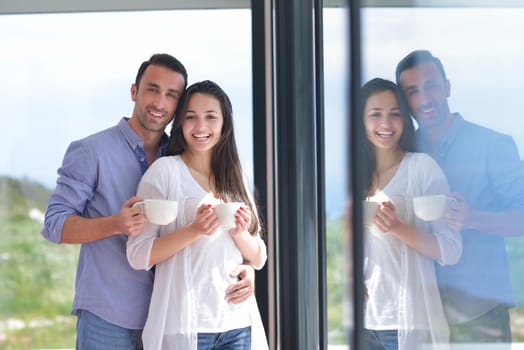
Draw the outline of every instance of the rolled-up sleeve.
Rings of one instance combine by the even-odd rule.
[[[88,149],[81,142],[77,141],[70,144],[64,157],[62,165],[58,171],[57,185],[49,200],[45,215],[44,226],[41,233],[46,239],[57,244],[61,242],[63,226],[67,217],[73,214],[83,215],[87,201],[92,198],[96,184],[96,165],[94,159]]]
[[[257,240],[261,254],[261,261],[260,265],[253,265],[253,269],[254,268],[257,270],[261,270],[264,266],[267,260],[267,248],[265,243],[259,234],[257,234]]]
[[[150,270],[152,267],[149,262],[150,262],[150,256],[154,241],[157,237],[155,233],[156,229],[154,224],[146,223],[143,230],[139,235],[129,238],[127,242],[126,252],[128,261],[130,265],[133,269],[140,270]]]
[[[261,233],[263,230],[262,223],[258,214],[257,210],[255,210],[254,214],[259,222],[259,230],[256,235],[257,241],[261,254],[261,263],[258,265],[252,265],[255,270],[261,270],[264,266],[267,260],[267,248],[265,243],[262,238]],[[248,189],[250,188],[246,177],[244,174],[243,179],[243,183],[247,194],[252,208],[257,208],[256,203],[251,191]]]
[[[430,222],[430,230],[436,238],[438,243],[441,259],[436,262],[441,265],[452,265],[458,262],[462,254],[462,239],[459,231],[451,229],[444,218]],[[422,172],[422,183],[425,187],[423,192],[428,195],[435,194],[442,194],[447,195],[449,192],[449,187],[447,179],[444,173],[438,164],[433,159],[428,156],[424,155],[423,159],[425,163],[421,166]]]
[[[451,265],[456,264],[459,260],[461,256],[462,252],[462,240],[460,236],[460,233],[452,229],[442,220],[439,220],[432,224],[439,247],[441,256],[441,259],[436,261],[441,265]]]

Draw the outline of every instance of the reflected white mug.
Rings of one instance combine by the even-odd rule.
[[[148,221],[154,224],[161,225],[166,225],[170,223],[176,219],[178,211],[178,204],[176,201],[163,199],[146,199],[139,202],[134,203],[133,206],[141,206],[142,212]]]
[[[364,200],[362,203],[363,221],[363,225],[365,226],[369,226],[373,224],[379,205],[379,203],[374,201]]]
[[[426,196],[421,196],[413,197],[413,202],[414,212],[417,217],[422,220],[427,221],[432,221],[440,219],[443,215],[446,210],[449,203],[452,202],[456,202],[455,198],[444,195],[428,195]]]

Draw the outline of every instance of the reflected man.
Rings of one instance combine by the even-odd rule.
[[[419,126],[416,132],[417,150],[427,153],[435,159],[447,176],[451,191],[457,202],[446,215],[449,225],[460,230],[463,240],[463,254],[458,264],[451,266],[436,266],[438,280],[450,328],[450,342],[461,342],[488,343],[492,342],[511,343],[511,334],[508,309],[513,305],[513,299],[504,237],[522,235],[524,231],[524,172],[515,143],[511,137],[467,121],[458,113],[451,113],[447,99],[450,95],[450,84],[440,60],[426,50],[417,50],[409,54],[398,63],[396,70],[396,79],[403,92],[412,114]]]

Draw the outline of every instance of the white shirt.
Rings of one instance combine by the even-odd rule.
[[[417,252],[389,233],[382,233],[374,224],[366,228],[365,245],[364,280],[368,295],[365,312],[365,328],[377,330],[397,329],[399,336],[399,349],[419,349],[423,343],[430,349],[445,348],[449,340],[449,329],[444,315],[436,278],[433,260]],[[394,176],[381,192],[369,200],[380,202],[389,200],[393,202],[400,219],[415,226],[420,230],[434,234],[439,246],[442,259],[438,263],[442,265],[454,264],[459,260],[462,249],[462,242],[459,233],[449,228],[443,219],[425,223],[414,216],[412,198],[416,196],[435,194],[448,194],[449,188],[444,174],[435,161],[424,153],[407,153],[401,162]]]
[[[252,342],[267,344],[259,314],[254,297],[240,304],[228,304],[225,300],[225,289],[236,281],[228,276],[234,268],[243,263],[243,258],[229,233],[220,229],[212,235],[200,238],[189,245],[175,255],[156,265],[154,286],[148,316],[143,333],[144,349],[166,349],[189,350],[196,349],[197,332],[223,332],[228,330],[252,326]],[[161,157],[152,164],[143,177],[138,187],[137,195],[145,199],[158,198],[174,200],[178,202],[178,215],[174,222],[164,226],[146,223],[142,233],[129,239],[127,245],[127,254],[130,264],[137,269],[150,269],[149,262],[153,241],[158,237],[174,231],[185,226],[194,220],[198,206],[202,203],[219,202],[212,197],[194,180],[185,164],[179,156]],[[258,243],[264,255],[261,266],[254,266],[258,269],[262,268],[267,258],[265,244],[257,233]],[[264,338],[257,338],[261,331]]]

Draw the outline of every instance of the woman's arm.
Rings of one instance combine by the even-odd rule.
[[[436,237],[432,234],[422,231],[411,225],[400,220],[396,215],[394,205],[390,202],[383,202],[377,212],[375,221],[375,225],[383,232],[389,232],[407,245],[424,255],[437,261],[442,261],[440,246]]]
[[[202,205],[198,208],[196,217],[194,221],[178,230],[156,238],[153,243],[149,261],[150,267],[165,260],[176,254],[194,241],[198,239],[203,235],[211,235],[217,230],[220,224],[210,205]]]
[[[248,229],[251,223],[251,212],[247,206],[242,206],[236,213],[236,226],[229,231],[232,237],[245,260],[252,264],[255,269],[261,269],[265,263],[267,256],[265,249],[260,243],[261,239],[258,235],[253,236],[249,233]]]

